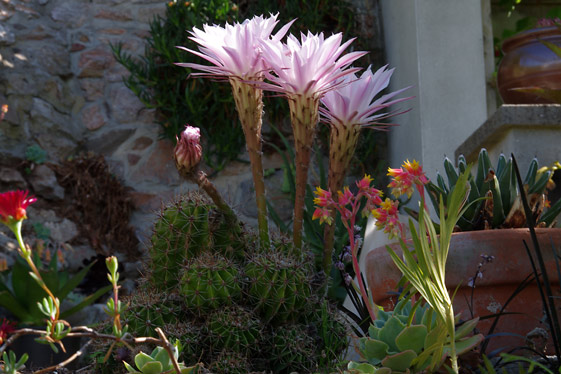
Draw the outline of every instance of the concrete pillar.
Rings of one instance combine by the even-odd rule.
[[[480,1],[442,0],[381,0],[387,60],[391,67],[396,68],[391,85],[392,90],[413,84],[408,93],[416,98],[400,105],[412,110],[394,119],[401,126],[390,129],[389,160],[391,165],[397,167],[404,159],[415,159],[421,162],[430,178],[435,178],[437,170],[441,170],[444,156],[453,158],[455,149],[488,118],[486,83],[486,70],[484,50],[482,13],[485,9]]]

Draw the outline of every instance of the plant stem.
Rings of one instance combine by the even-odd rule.
[[[319,100],[312,97],[296,96],[294,97],[289,97],[289,105],[295,145],[295,166],[296,170],[294,215],[293,224],[293,239],[296,249],[302,249],[302,235],[306,188],[312,147],[315,135],[315,131],[319,116],[318,112]]]
[[[337,191],[342,189],[344,178],[349,166],[350,162],[355,151],[361,129],[360,126],[332,124],[330,134],[328,188],[332,195],[336,197]],[[326,275],[329,275],[331,271],[335,229],[335,225],[326,225],[324,231],[324,247],[323,268]],[[336,211],[332,211],[332,216],[335,221],[336,216]]]
[[[242,128],[244,133],[252,170],[256,197],[258,220],[258,228],[260,241],[260,245],[264,248],[270,247],[267,211],[264,176],[262,160],[262,138],[261,133],[263,106],[262,95],[262,90],[258,89],[235,78],[230,78],[233,94]]]
[[[31,250],[27,250],[21,234],[21,228],[23,220],[19,220],[13,225],[9,226],[12,230],[18,242],[20,249],[20,255],[24,258],[39,281],[40,286],[47,294],[52,300],[55,306],[56,311],[53,323],[54,322],[58,321],[60,313],[59,303],[57,298],[53,294],[47,286],[41,276],[39,271],[33,262]]]

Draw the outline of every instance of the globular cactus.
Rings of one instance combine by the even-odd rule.
[[[436,316],[428,305],[420,306],[415,311],[410,300],[403,299],[397,304],[394,310],[389,312],[379,311],[377,319],[369,329],[369,337],[360,338],[358,349],[365,363],[349,362],[348,369],[352,373],[400,374],[422,372],[432,363],[434,351],[432,348],[439,338],[442,331],[436,327]],[[455,332],[455,348],[458,355],[471,349],[483,340],[482,334],[468,337],[477,324],[478,318],[463,323]],[[448,342],[444,346],[444,358],[451,348]],[[437,357],[436,362],[443,363],[443,357]]]
[[[146,295],[141,292],[130,299],[130,314],[125,314],[124,319],[134,325],[135,335],[152,335],[157,322],[168,337],[180,340],[184,347],[183,360],[188,363],[201,362],[214,373],[244,373],[259,372],[288,373],[296,371],[302,374],[324,369],[339,358],[347,343],[340,321],[335,321],[332,310],[324,310],[323,291],[314,282],[313,260],[306,255],[304,250],[295,250],[290,240],[283,237],[272,238],[270,248],[259,247],[257,235],[247,232],[242,225],[229,223],[217,208],[199,195],[191,194],[163,210],[155,225],[147,268],[147,280],[143,288]],[[150,313],[149,308],[157,308],[162,313],[160,318]],[[142,327],[144,333],[136,333]]]
[[[150,263],[151,277],[153,285],[162,290],[171,290],[178,284],[180,271],[184,262],[195,257],[209,248],[211,241],[209,233],[209,213],[213,209],[203,197],[197,194],[192,194],[186,199],[182,199],[165,208],[156,222],[151,240],[152,245],[150,251]]]
[[[128,306],[122,317],[124,322],[128,325],[129,332],[137,336],[147,336],[156,337],[155,328],[164,326],[165,324],[176,323],[179,321],[182,309],[182,303],[171,295],[167,295],[161,292],[143,287],[139,287],[133,295],[122,299]]]
[[[210,339],[212,348],[221,350],[225,349],[245,353],[259,348],[259,340],[262,334],[262,325],[260,319],[257,318],[252,311],[237,305],[218,310],[209,316],[207,323],[208,339]]]
[[[230,374],[248,374],[251,369],[251,363],[246,354],[231,350],[226,349],[221,352],[213,359],[209,369],[211,373]]]
[[[180,293],[183,297],[187,308],[200,315],[216,309],[222,307],[230,305],[241,296],[241,279],[239,271],[233,262],[217,254],[203,253],[198,257],[191,261],[184,267],[180,284]]]
[[[297,318],[306,305],[311,293],[309,272],[306,266],[295,256],[290,256],[277,251],[268,253],[258,253],[251,256],[245,268],[245,273],[249,280],[249,296],[265,321],[283,322],[293,320]]]
[[[310,330],[310,326],[301,324],[291,324],[279,326],[273,330],[270,345],[269,355],[276,373],[310,373],[315,369],[316,361],[312,358],[316,357],[316,342]]]

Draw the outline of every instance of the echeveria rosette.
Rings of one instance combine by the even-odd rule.
[[[262,53],[264,61],[269,69],[264,72],[267,81],[259,84],[263,89],[284,94],[288,99],[295,144],[296,162],[297,166],[296,175],[296,189],[293,230],[293,236],[295,247],[300,248],[302,244],[302,231],[305,191],[312,147],[319,118],[319,103],[322,96],[327,92],[342,84],[341,78],[358,70],[357,68],[348,68],[352,63],[367,52],[359,52],[343,53],[353,40],[348,41],[342,44],[342,34],[335,34],[327,38],[322,34],[313,34],[309,32],[301,35],[300,41],[293,34],[288,36],[286,43],[271,40],[262,44]]]
[[[258,221],[261,244],[265,246],[269,246],[267,211],[263,170],[261,156],[262,143],[261,132],[263,106],[261,89],[249,83],[262,81],[266,67],[261,55],[261,44],[268,41],[277,42],[283,38],[292,22],[284,25],[275,35],[271,35],[277,23],[277,14],[270,17],[256,16],[243,22],[232,25],[226,23],[225,27],[204,25],[202,30],[194,28],[189,38],[199,44],[199,52],[183,47],[178,47],[209,61],[213,65],[205,65],[189,63],[178,63],[177,65],[203,71],[192,75],[208,76],[228,79],[231,85],[237,109],[244,133],[252,167],[258,212]]]
[[[370,66],[359,78],[354,74],[350,74],[342,78],[339,86],[335,89],[326,93],[321,100],[322,106],[319,110],[323,120],[330,125],[329,172],[328,182],[330,192],[341,190],[345,174],[348,169],[356,148],[361,130],[365,128],[384,130],[393,124],[379,122],[402,112],[379,113],[390,106],[409,99],[412,97],[392,99],[409,87],[401,89],[376,98],[380,92],[388,87],[394,69],[387,69],[387,65],[382,67],[373,74]],[[333,246],[334,227],[327,226],[324,233],[324,272],[329,273],[331,266],[331,258]]]

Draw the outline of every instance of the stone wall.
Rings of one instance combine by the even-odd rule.
[[[34,171],[29,175],[23,175],[14,167],[24,159],[27,147],[38,145],[47,152],[48,162],[55,163],[85,151],[91,151],[105,156],[113,173],[132,189],[132,198],[135,209],[132,220],[140,240],[147,240],[154,213],[163,202],[196,186],[180,181],[172,161],[172,142],[159,139],[159,126],[155,123],[154,112],[145,108],[133,93],[123,84],[122,77],[128,72],[113,58],[110,43],[122,43],[124,50],[137,55],[144,51],[144,39],[148,34],[150,20],[156,15],[165,13],[166,2],[161,0],[0,0],[0,104],[9,104],[9,110],[0,127],[0,177],[4,182],[19,181],[19,187],[31,186],[30,179],[38,172]],[[243,162],[233,162],[213,179],[225,196],[249,223],[255,223],[256,213],[251,176],[248,164]],[[290,203],[280,191],[282,180],[282,159],[278,154],[266,155],[265,169],[272,171],[266,182],[271,186],[270,199],[280,210],[285,219],[290,217]],[[65,195],[49,193],[43,189],[33,189],[39,198],[54,201],[63,199]],[[380,61],[381,35],[374,39],[376,60]],[[54,179],[48,168],[41,168],[41,181]],[[367,6],[361,16],[369,23],[379,24],[370,18],[371,7]]]

